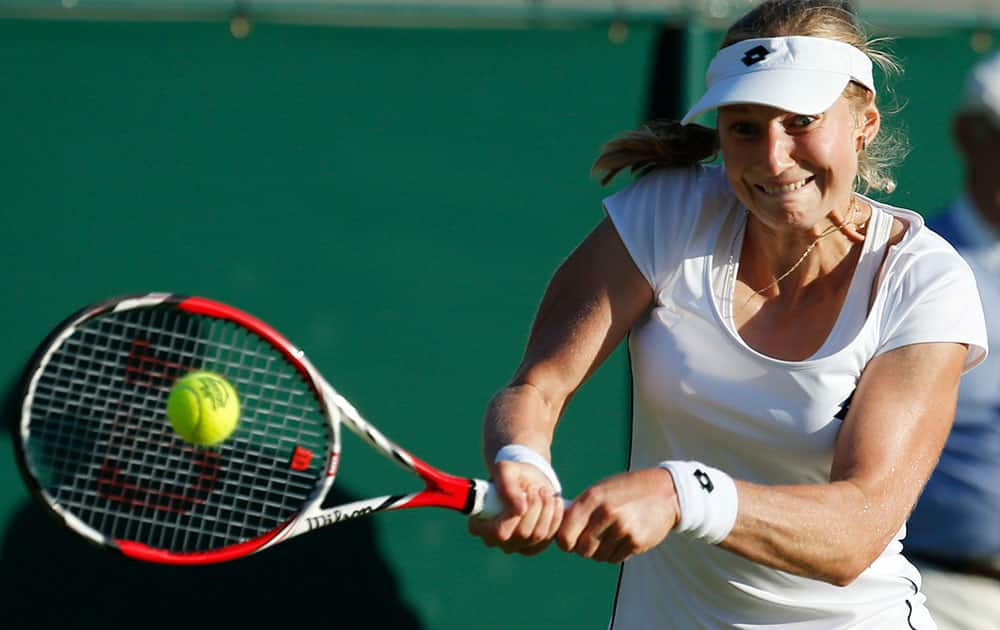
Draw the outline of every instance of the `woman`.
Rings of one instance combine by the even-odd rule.
[[[470,529],[489,545],[531,556],[555,539],[561,548],[596,560],[623,564],[612,629],[764,627],[829,628],[934,628],[919,592],[919,573],[900,555],[905,521],[939,454],[953,418],[959,376],[986,356],[986,336],[976,286],[968,268],[949,245],[924,227],[919,215],[874,201],[853,191],[857,180],[887,190],[893,186],[874,157],[881,120],[872,73],[872,52],[846,2],[771,0],[734,24],[708,71],[708,90],[682,122],[628,135],[609,144],[595,166],[610,178],[626,166],[646,175],[605,201],[607,216],[557,271],[541,303],[522,362],[510,383],[492,399],[484,422],[484,451],[507,511],[495,520],[470,520]],[[595,483],[564,509],[549,455],[554,428],[570,397],[627,334],[632,361],[634,414],[629,471]],[[717,109],[717,132],[688,124],[695,116]],[[718,141],[724,167],[701,166]]]

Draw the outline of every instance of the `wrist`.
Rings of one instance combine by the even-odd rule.
[[[658,465],[650,470],[656,471],[661,476],[659,485],[661,490],[662,500],[670,505],[677,516],[677,521],[674,526],[679,522],[680,516],[680,508],[677,488],[673,479],[673,475],[667,468],[662,465]]]
[[[733,479],[724,472],[695,461],[681,461],[672,460],[662,462],[657,466],[670,472],[673,479],[679,513],[676,530],[712,544],[718,544],[728,536],[735,524],[738,508],[738,496]]]
[[[494,463],[505,461],[510,461],[531,464],[540,470],[553,487],[557,496],[561,494],[561,484],[552,466],[546,458],[533,449],[527,446],[516,444],[508,444],[498,450],[494,458]]]

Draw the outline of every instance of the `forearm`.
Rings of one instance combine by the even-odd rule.
[[[738,481],[739,511],[734,528],[720,546],[761,564],[791,573],[840,585],[847,585],[881,553],[901,526],[907,510],[894,501],[867,496],[859,486],[846,480],[825,484],[782,486],[764,486]]]
[[[510,383],[490,401],[484,424],[484,455],[490,468],[496,450],[507,444],[514,443],[528,446],[548,458],[554,431],[560,415],[574,393],[594,370],[607,358],[649,306],[652,299],[652,289],[633,261],[610,221],[605,218],[560,267],[547,288],[535,318],[524,356]]]
[[[508,386],[498,392],[491,400],[486,411],[483,427],[483,453],[487,468],[492,468],[495,454],[502,447],[508,444],[519,444],[531,448],[551,461],[550,449],[554,432],[562,405],[546,398],[538,388],[529,383],[515,383]]]

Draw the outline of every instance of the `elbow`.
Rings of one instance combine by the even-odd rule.
[[[837,587],[846,587],[852,584],[861,574],[865,572],[880,555],[880,551],[876,552],[862,549],[855,549],[841,556],[827,566],[820,579]]]
[[[839,587],[846,587],[851,585],[861,574],[864,570],[863,568],[859,570],[853,567],[846,566],[834,571],[825,577],[824,581]]]

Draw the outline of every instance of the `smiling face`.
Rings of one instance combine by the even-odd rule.
[[[873,137],[878,125],[878,111],[873,107],[867,107],[861,112],[852,111],[851,101],[842,96],[824,113],[813,116],[797,114],[761,105],[732,105],[719,108],[718,127],[722,154],[728,179],[736,195],[758,220],[777,232],[824,229],[828,224],[824,219],[834,209],[843,218],[850,201],[856,174],[862,133]]]

